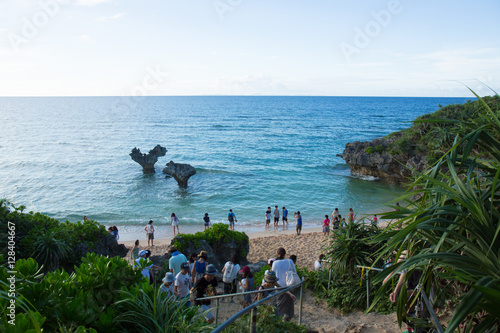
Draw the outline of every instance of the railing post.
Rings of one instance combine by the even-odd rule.
[[[369,308],[370,304],[370,298],[369,291],[370,293],[369,286],[369,270],[370,272],[369,268],[366,272],[366,282],[367,298],[367,308]]]
[[[330,268],[329,273],[328,285],[328,289],[330,289],[331,277],[332,272],[332,268]]]
[[[257,307],[254,307],[251,311],[251,316],[250,329],[250,333],[256,333],[257,319]]]
[[[298,324],[301,325],[302,321],[302,311],[303,303],[304,291],[304,287],[303,289],[304,284],[302,283],[299,288],[300,295],[299,308],[299,313]],[[304,277],[302,277],[302,282],[304,281]]]
[[[219,312],[220,298],[217,298],[216,301],[216,311],[215,324],[217,327],[218,323],[218,316]]]

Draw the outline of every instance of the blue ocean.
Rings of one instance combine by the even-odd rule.
[[[202,217],[208,212],[212,222],[227,222],[228,209],[233,209],[238,220],[236,229],[251,232],[263,229],[267,206],[286,206],[290,213],[301,210],[306,227],[318,225],[337,206],[343,216],[352,206],[358,217],[383,211],[386,204],[403,191],[401,187],[350,174],[349,168],[339,156],[347,142],[371,140],[408,127],[416,116],[437,111],[438,106],[465,102],[467,98],[344,97],[275,97],[187,96],[183,97],[62,97],[0,98],[0,196],[17,205],[26,205],[28,211],[39,211],[60,220],[78,221],[85,215],[107,226],[115,225],[119,228],[121,240],[132,240],[142,236],[145,224],[152,218],[157,229],[156,238],[171,237],[170,216],[173,211],[180,219],[180,232],[194,232],[203,229]],[[135,146],[145,153],[158,144],[167,148],[167,154],[156,163],[156,174],[144,175],[140,165],[131,160],[129,154]],[[161,170],[170,161],[194,165],[198,173],[190,178],[188,188],[179,188],[174,179],[165,177]]]

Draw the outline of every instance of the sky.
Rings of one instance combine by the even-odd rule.
[[[493,90],[500,91],[500,0],[438,0],[317,0],[313,1],[271,0],[0,0],[0,96],[139,96],[178,95],[302,95],[341,96],[472,96],[468,86],[481,95],[491,95]]]

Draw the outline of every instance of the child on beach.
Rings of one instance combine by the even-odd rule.
[[[349,217],[349,222],[354,222],[354,213],[352,208],[349,208],[349,212],[348,219]]]
[[[378,226],[378,220],[377,215],[374,215],[372,223],[374,223],[372,224]]]
[[[153,244],[154,238],[154,234],[155,230],[153,226],[153,220],[150,220],[148,224],[145,228],[147,240],[148,242],[148,246],[154,246]]]
[[[177,232],[179,235],[179,221],[175,213],[172,213],[171,216],[171,224],[173,227],[173,233],[175,238],[176,233],[175,232],[176,226],[177,228]]]
[[[242,292],[247,292],[252,291],[255,289],[254,278],[249,267],[245,266],[241,269],[240,274],[242,275],[242,279],[239,283],[240,288],[242,289]],[[243,308],[245,308],[251,304],[252,302],[252,294],[245,294],[243,300]]]
[[[323,230],[324,236],[327,236],[329,234],[330,230],[329,225],[330,225],[330,221],[327,214],[326,216],[325,214],[325,219],[323,225]]]
[[[134,247],[131,252],[131,259],[134,260],[138,259],[139,257],[139,240],[136,240],[135,243]]]
[[[296,230],[297,236],[300,236],[301,231],[302,227],[302,216],[300,215],[300,211],[296,211],[298,212],[295,212],[294,216],[297,220],[296,226]]]

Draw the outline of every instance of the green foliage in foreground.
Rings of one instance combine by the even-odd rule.
[[[73,223],[67,221],[62,223],[41,213],[24,213],[25,206],[15,207],[5,200],[0,200],[0,248],[3,253],[8,253],[9,232],[15,231],[15,244],[16,259],[35,258],[39,264],[44,266],[45,271],[61,268],[71,271],[75,265],[80,265],[82,256],[94,250],[97,244],[108,236],[105,227],[94,221],[88,221]]]
[[[176,238],[174,244],[182,252],[190,243],[195,244],[196,247],[201,247],[200,241],[204,240],[211,246],[217,243],[228,241],[233,238],[238,246],[238,255],[241,257],[246,257],[248,253],[245,251],[249,243],[249,237],[243,232],[229,230],[229,225],[221,223],[216,223],[206,230],[198,232],[194,234],[179,234],[180,238]]]
[[[497,118],[500,102],[500,97],[496,95],[489,97],[485,97],[480,100],[474,101],[469,101],[464,104],[456,104],[443,107],[434,113],[421,116],[416,119],[411,127],[405,130],[389,134],[387,137],[393,140],[389,148],[393,155],[401,154],[406,155],[412,155],[416,153],[429,155],[429,161],[432,163],[439,158],[453,146],[456,133],[464,133],[468,127],[467,123],[473,123],[477,128],[488,125],[490,117],[485,108],[485,104],[489,107],[491,111],[496,112]]]
[[[337,270],[332,270],[330,289],[328,288],[329,270],[327,269],[316,271],[308,271],[305,267],[298,270],[299,275],[308,278],[307,287],[313,291],[315,296],[320,299],[325,300],[330,308],[335,308],[343,313],[347,313],[358,310],[363,311],[367,309],[366,272],[363,272],[363,277],[361,280],[362,272],[360,268],[357,272],[352,272],[348,274],[340,274]],[[378,302],[372,311],[383,314],[388,314],[396,311],[396,306],[389,301],[390,291],[386,291],[384,300]],[[371,280],[376,274],[373,270],[369,274],[370,301],[374,299],[378,290],[378,286],[375,286]]]
[[[407,259],[394,265],[375,278],[376,282],[381,282],[383,278],[392,272],[408,271],[407,278],[415,269],[423,272],[419,282],[428,296],[432,288],[437,287],[437,300],[441,302],[458,298],[458,305],[447,325],[446,332],[454,332],[462,325],[461,332],[497,332],[500,328],[500,144],[499,96],[495,96],[464,105],[465,111],[483,116],[479,119],[466,119],[461,123],[451,122],[455,130],[454,141],[449,151],[436,162],[435,166],[419,176],[408,190],[398,201],[406,201],[406,207],[397,212],[391,212],[384,215],[385,219],[398,218],[403,225],[403,230],[391,229],[378,236],[372,243],[387,242],[380,252],[380,257],[388,257],[395,251],[399,254],[405,249],[408,253]],[[398,302],[398,318],[401,323],[405,298],[401,292]],[[446,126],[451,123],[445,121],[441,125]],[[380,297],[385,290],[380,288]],[[434,303],[435,307],[443,304]]]
[[[120,258],[108,258],[89,253],[79,267],[71,274],[58,270],[43,275],[35,259],[19,259],[15,265],[15,273],[8,272],[5,267],[0,267],[0,332],[41,332],[41,330],[48,332],[190,332],[203,332],[208,330],[201,316],[196,314],[197,307],[188,307],[174,302],[159,291],[159,287],[151,286],[138,270],[134,270],[126,261]],[[16,303],[15,319],[10,317],[8,306],[11,299],[15,299]],[[11,280],[6,280],[12,276],[15,278],[16,299],[9,295]],[[8,324],[13,319],[16,325]]]

